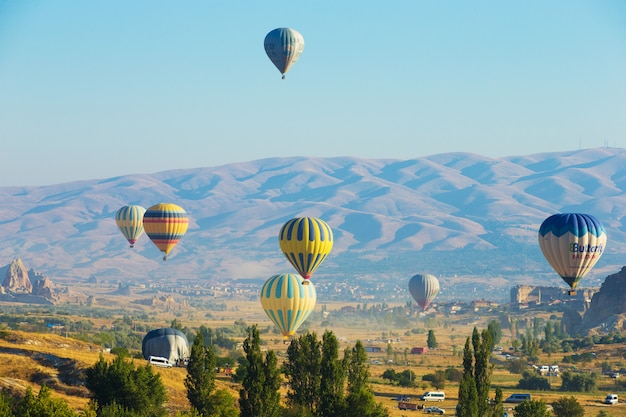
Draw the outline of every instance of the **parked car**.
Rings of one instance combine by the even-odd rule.
[[[148,361],[151,364],[156,366],[170,368],[173,366],[171,362],[166,358],[165,357],[149,356]]]
[[[445,414],[445,410],[439,407],[435,406],[431,406],[424,409],[424,412],[430,414],[437,414],[441,415]]]
[[[604,403],[607,404],[617,404],[618,402],[618,395],[616,394],[608,394],[605,399]]]
[[[530,401],[531,399],[531,395],[529,394],[513,394],[507,398],[504,402],[507,403],[520,403],[524,401]]]

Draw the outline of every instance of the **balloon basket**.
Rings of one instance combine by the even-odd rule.
[[[576,296],[577,294],[576,290],[569,290],[568,293],[569,296]]]
[[[305,280],[303,281],[302,282],[303,285],[308,285],[310,284],[309,280]]]

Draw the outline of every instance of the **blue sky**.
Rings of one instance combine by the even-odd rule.
[[[462,151],[497,157],[605,146],[626,147],[626,4],[623,0],[487,1],[404,0],[387,2],[326,0],[283,2],[194,1],[38,1],[0,0],[0,186],[40,185],[183,168],[213,166],[277,156],[346,156],[407,159],[433,154]],[[267,32],[278,27],[292,27],[305,38],[305,52],[283,80],[265,54],[262,43]]]

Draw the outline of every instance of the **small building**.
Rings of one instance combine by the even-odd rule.
[[[428,348],[426,347],[413,347],[410,353],[413,354],[425,354],[428,352]]]

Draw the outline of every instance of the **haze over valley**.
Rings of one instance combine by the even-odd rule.
[[[621,270],[626,243],[624,216],[626,212],[626,151],[614,147],[499,158],[490,158],[468,153],[450,153],[405,160],[307,157],[273,158],[213,167],[179,170],[35,187],[0,187],[2,205],[1,216],[0,264],[7,264],[20,257],[26,265],[58,282],[95,277],[134,283],[149,280],[201,280],[212,283],[243,279],[263,281],[272,275],[293,270],[278,248],[277,235],[282,223],[295,216],[321,217],[333,228],[335,239],[333,251],[314,276],[314,281],[393,282],[403,286],[415,272],[428,272],[438,276],[442,284],[441,298],[466,295],[465,289],[493,285],[505,295],[511,286],[522,283],[565,286],[544,259],[537,244],[537,228],[546,217],[557,212],[580,212],[592,214],[604,224],[609,238],[605,254],[580,286],[599,286],[605,276]],[[119,207],[135,203],[147,207],[160,202],[173,202],[183,207],[189,215],[190,228],[165,263],[155,246],[143,235],[132,250],[115,225],[114,215]]]

